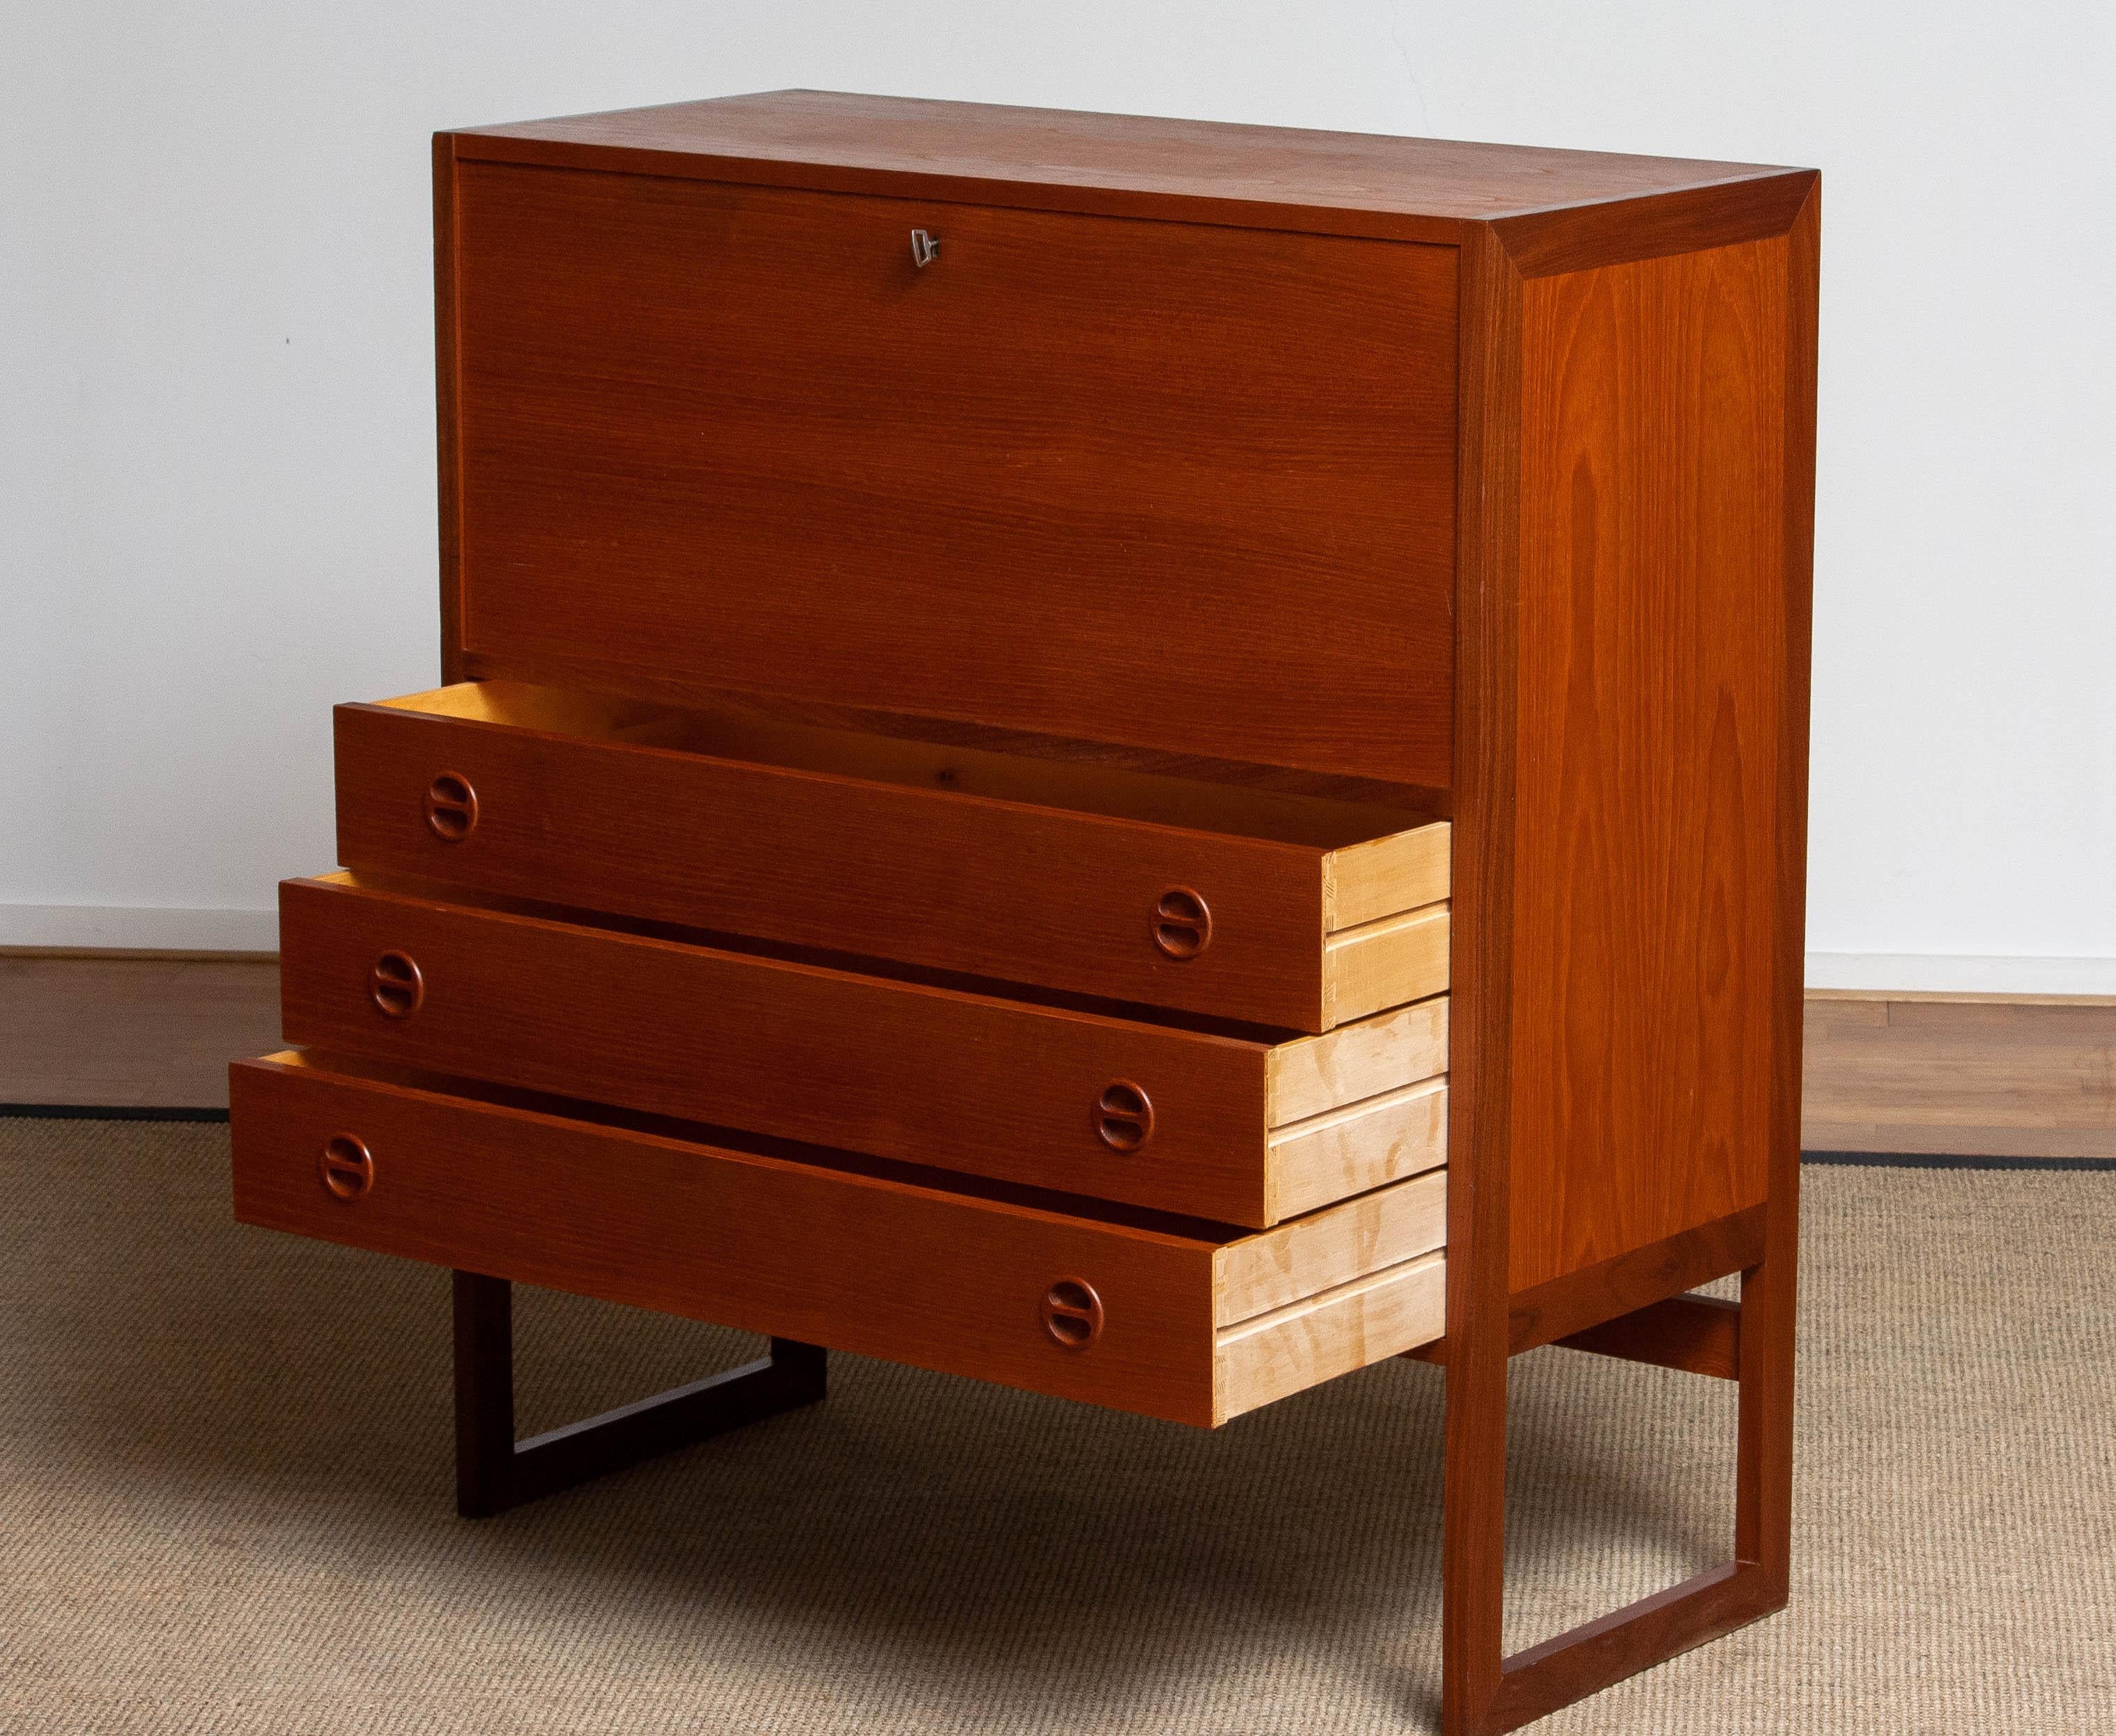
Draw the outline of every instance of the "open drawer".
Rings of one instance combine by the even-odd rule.
[[[1313,1033],[1442,991],[1448,985],[1449,825],[1400,808],[1299,797],[767,720],[737,705],[696,711],[494,680],[336,712],[338,854],[343,865],[557,903]]]
[[[809,1150],[797,1157],[699,1144],[692,1139],[394,1078],[371,1066],[288,1053],[231,1068],[236,1217],[267,1227],[1194,1424],[1210,1425],[1442,1335],[1445,1173],[1434,1172],[1252,1236],[1180,1218],[1095,1206],[1090,1217],[1019,1190],[961,1190],[933,1173]]]
[[[1445,1162],[1447,1031],[1444,997],[1313,1036],[1281,1041],[990,995],[374,886],[343,875],[286,883],[281,889],[283,1031],[289,1042],[660,1114],[1259,1228]]]

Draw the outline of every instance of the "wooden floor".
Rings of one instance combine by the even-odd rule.
[[[278,971],[276,956],[152,957],[92,955],[0,955],[0,1104],[225,1109],[228,1061],[283,1046],[279,1042]]]
[[[2116,1000],[1902,996],[1884,999],[1834,992],[1810,994],[1806,1007],[1803,1143],[1809,1150],[2116,1159]]]
[[[1807,999],[1804,1142],[1808,1150],[2116,1159],[2116,1000],[1970,999],[1816,992]],[[228,1060],[279,1047],[277,961],[269,957],[168,958],[95,955],[0,955],[0,1104],[224,1109]]]

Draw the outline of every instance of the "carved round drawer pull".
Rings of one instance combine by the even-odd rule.
[[[320,1173],[325,1189],[338,1199],[348,1202],[359,1199],[370,1190],[374,1178],[374,1162],[369,1150],[359,1138],[347,1132],[332,1136],[324,1146],[320,1160]]]
[[[416,961],[405,953],[391,949],[380,954],[370,972],[369,996],[378,1010],[388,1017],[407,1018],[418,1009],[423,1000],[424,988],[422,974]]]
[[[467,779],[458,774],[445,771],[435,777],[425,794],[424,806],[428,828],[444,843],[459,842],[469,834],[478,821],[478,801],[476,792]]]
[[[1094,1108],[1093,1122],[1097,1135],[1103,1143],[1116,1151],[1129,1153],[1139,1150],[1151,1140],[1154,1127],[1154,1109],[1144,1090],[1132,1082],[1120,1080],[1111,1083],[1102,1091]]]
[[[1083,1279],[1065,1277],[1052,1284],[1042,1300],[1041,1316],[1046,1332],[1059,1346],[1079,1351],[1088,1348],[1098,1336],[1105,1322],[1102,1304],[1094,1288]]]
[[[1175,887],[1162,892],[1154,907],[1150,929],[1155,945],[1167,957],[1180,961],[1196,958],[1210,944],[1212,917],[1203,896],[1188,887]]]

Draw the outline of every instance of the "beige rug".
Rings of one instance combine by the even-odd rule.
[[[1206,1434],[843,1357],[827,1403],[481,1525],[452,1516],[445,1274],[232,1225],[225,1199],[226,1129],[215,1126],[0,1120],[0,1729],[25,1732],[813,1733],[1367,1733],[1429,1728],[1437,1672],[1439,1376],[1422,1365],[1390,1363]],[[2074,1733],[2116,1729],[2116,1176],[1810,1168],[1796,1599],[1792,1610],[1548,1721],[1556,1732]],[[1723,1555],[1731,1479],[1731,1393],[1718,1384],[1548,1350],[1516,1365],[1516,1644],[1668,1582]],[[697,1325],[524,1292],[524,1428],[547,1426],[748,1355],[749,1342]]]

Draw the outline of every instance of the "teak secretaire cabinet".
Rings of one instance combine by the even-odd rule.
[[[1788,1574],[1818,189],[1811,172],[793,92],[441,135],[435,151],[444,687],[338,711],[338,873],[283,889],[286,1054],[233,1069],[236,1209],[243,1219],[455,1269],[459,1506],[476,1515],[821,1394],[830,1346],[1206,1426],[1399,1354],[1446,1369],[1445,1727],[1455,1736],[1511,1728],[1783,1604]],[[1740,1472],[1728,1564],[1512,1658],[1499,1645],[1507,1358],[1552,1342],[1737,1381]],[[514,1440],[508,1284],[545,1284],[735,1325],[770,1339],[765,1360],[550,1436]],[[1739,1272],[1739,1304],[1691,1293]]]

